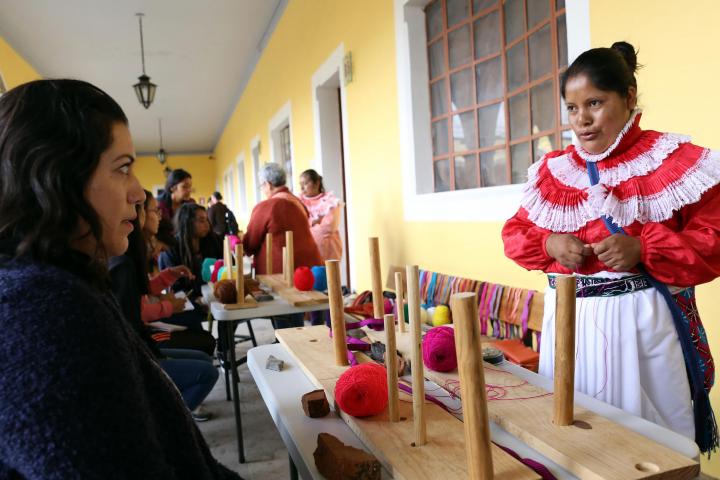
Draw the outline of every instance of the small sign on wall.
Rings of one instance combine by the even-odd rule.
[[[343,58],[343,69],[344,85],[348,86],[347,85],[352,82],[353,78],[353,74],[352,55],[349,51]]]

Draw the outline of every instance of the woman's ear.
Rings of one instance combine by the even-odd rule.
[[[626,99],[626,104],[629,110],[631,111],[635,109],[637,105],[637,88],[631,85],[628,89],[628,93]]]

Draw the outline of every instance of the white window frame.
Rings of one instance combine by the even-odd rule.
[[[241,152],[236,159],[237,175],[237,180],[238,186],[236,202],[234,208],[237,213],[244,218],[248,216],[247,184],[246,182],[245,167],[245,153]]]
[[[235,205],[235,190],[234,181],[235,183],[234,165],[231,163],[224,172],[222,178],[223,188],[223,194],[226,205],[233,206]]]
[[[350,220],[353,214],[353,200],[351,170],[351,154],[350,141],[348,136],[349,128],[347,101],[347,95],[343,62],[345,51],[344,43],[340,43],[336,49],[314,73],[311,80],[311,87],[313,103],[313,117],[315,156],[312,162],[312,168],[322,174],[333,168],[338,169],[340,165],[335,165],[333,161],[326,161],[326,157],[333,158],[340,152],[323,152],[323,144],[321,134],[321,120],[320,103],[318,97],[318,87],[326,83],[336,72],[339,76],[342,134],[342,155],[344,163],[346,209],[347,215],[347,227],[349,247],[343,254],[347,256],[349,263],[351,285],[357,285],[357,279],[356,274],[357,270],[356,257],[357,246],[355,241],[356,235],[356,223]]]
[[[431,131],[426,26],[424,9],[432,0],[394,0],[400,141],[400,153],[403,176],[404,220],[409,221],[504,221],[517,211],[522,195],[522,184],[433,193]],[[568,61],[572,62],[579,54],[590,48],[590,27],[589,0],[566,0],[566,19],[568,39]]]
[[[292,121],[292,111],[291,102],[287,101],[276,113],[271,119],[268,124],[269,137],[270,141],[270,154],[271,162],[276,163],[285,168],[283,161],[281,132],[285,127],[289,127],[291,158],[291,163],[292,171],[288,172],[287,187],[294,192],[294,180],[291,175],[296,174]]]
[[[255,204],[262,202],[262,194],[260,188],[259,173],[261,166],[262,168],[260,145],[260,136],[256,135],[250,142],[249,149],[250,147],[250,155],[252,160],[253,178],[253,186],[255,197]],[[257,157],[253,154],[257,150]]]

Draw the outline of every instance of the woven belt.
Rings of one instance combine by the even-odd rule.
[[[576,297],[611,297],[631,293],[653,287],[645,275],[640,274],[616,279],[595,277],[576,277]],[[548,281],[550,288],[556,288],[556,276],[548,275]]]

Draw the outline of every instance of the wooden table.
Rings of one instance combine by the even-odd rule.
[[[233,401],[238,447],[238,462],[245,463],[244,446],[242,431],[242,422],[238,389],[239,379],[237,368],[239,364],[245,363],[246,358],[237,359],[234,344],[235,331],[239,323],[254,319],[271,317],[296,313],[324,310],[329,308],[329,304],[323,304],[295,307],[276,296],[273,300],[259,303],[257,308],[233,310],[225,310],[222,304],[215,300],[210,285],[202,285],[202,296],[210,307],[211,314],[218,323],[218,333],[224,337],[223,346],[224,359],[230,363],[226,369],[226,386],[228,381],[228,369],[232,380],[232,385],[228,392],[232,392],[231,396]]]
[[[316,469],[313,456],[318,432],[329,432],[346,444],[365,449],[361,441],[344,422],[332,412],[326,418],[312,419],[305,416],[302,409],[300,396],[317,388],[307,377],[294,358],[281,343],[256,347],[248,351],[248,366],[282,438],[288,449],[293,478],[301,477],[305,479],[323,478]],[[694,442],[680,435],[586,395],[576,394],[576,404],[591,410],[670,448],[685,456],[697,459],[699,452]],[[578,478],[491,422],[491,433],[493,441],[516,451],[521,457],[533,459],[543,464],[559,479],[573,479]],[[501,367],[534,385],[547,388],[547,383],[552,381],[505,361]],[[265,362],[270,354],[285,362],[285,368],[280,372],[265,369]],[[383,478],[391,478],[385,470]]]

